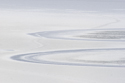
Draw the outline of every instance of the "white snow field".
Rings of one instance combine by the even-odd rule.
[[[0,83],[124,83],[125,81],[125,22],[125,1],[123,0],[62,0],[6,0],[4,1],[0,0]]]

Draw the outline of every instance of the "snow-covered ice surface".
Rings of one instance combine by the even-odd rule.
[[[8,1],[10,0],[3,1],[1,0],[0,3],[0,83],[124,83],[125,79],[124,80],[125,74],[125,22],[125,0],[101,0],[103,1],[97,0],[18,0],[14,0]]]

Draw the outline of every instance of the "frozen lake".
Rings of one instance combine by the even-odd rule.
[[[107,0],[109,1],[103,0],[102,1],[96,0],[86,0],[82,1],[72,0],[38,0],[15,0],[11,1],[0,1],[0,82],[3,83],[122,83],[125,81],[124,77],[125,77],[125,25],[125,7],[124,5],[125,1],[121,0]]]

